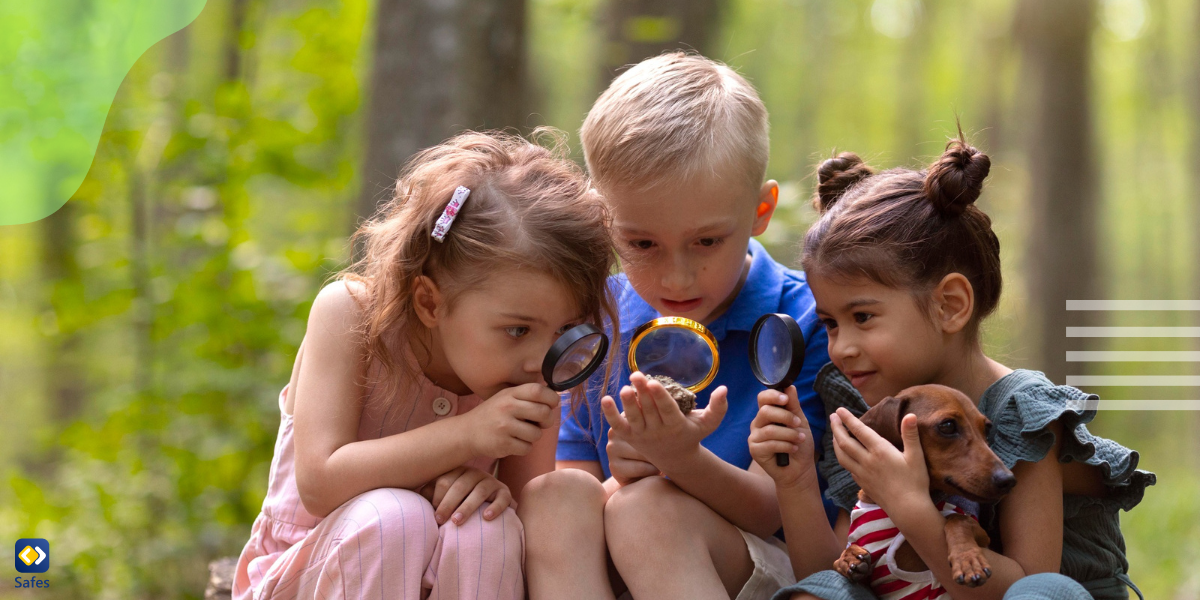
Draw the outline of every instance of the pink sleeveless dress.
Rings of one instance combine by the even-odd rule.
[[[489,522],[478,511],[461,524],[436,525],[431,504],[414,491],[392,488],[374,489],[351,499],[324,518],[313,517],[302,505],[296,482],[292,415],[285,412],[286,386],[279,396],[281,421],[269,478],[268,493],[238,563],[233,590],[234,600],[317,598],[399,598],[417,600],[428,598],[520,599],[524,595],[522,566],[524,549],[523,528],[511,508]],[[358,440],[376,439],[407,431],[466,412],[481,404],[478,395],[460,396],[441,389],[422,376],[396,396],[406,401],[368,404],[361,415]],[[496,460],[478,460],[469,465],[492,473]]]

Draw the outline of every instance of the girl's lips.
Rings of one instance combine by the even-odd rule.
[[[851,385],[856,388],[860,388],[869,377],[875,374],[875,372],[853,372],[845,374],[850,378]]]
[[[700,306],[703,300],[699,298],[682,301],[678,301],[663,299],[662,300],[663,305],[671,312],[678,313],[686,313],[696,309]]]

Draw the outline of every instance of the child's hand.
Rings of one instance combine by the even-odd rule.
[[[786,394],[773,390],[765,390],[758,395],[759,410],[751,425],[751,431],[748,441],[751,455],[775,481],[778,487],[809,486],[817,485],[813,436],[798,400],[797,390],[791,385]],[[788,454],[790,458],[788,466],[783,467],[777,466],[776,453]]]
[[[461,416],[469,422],[468,439],[474,457],[501,458],[512,455],[525,455],[543,434],[543,430],[552,428],[556,431],[560,414],[559,407],[560,395],[544,385],[531,383],[503,390]]]
[[[711,394],[709,404],[704,410],[695,410],[684,416],[675,401],[660,383],[649,379],[639,371],[630,376],[631,386],[625,386],[620,393],[624,409],[623,413],[617,413],[615,401],[608,395],[601,400],[602,410],[612,429],[650,462],[669,474],[668,465],[689,455],[699,449],[700,442],[717,428],[724,416],[727,408],[726,395],[728,390],[722,385]]]
[[[426,485],[420,492],[435,506],[435,518],[439,526],[449,519],[459,526],[487,500],[492,504],[483,512],[483,519],[489,521],[497,517],[508,507],[516,508],[516,504],[507,486],[489,474],[475,468],[463,466],[455,469],[437,478],[432,486]]]
[[[928,472],[917,430],[917,419],[915,415],[905,415],[901,422],[901,436],[905,447],[902,452],[842,407],[830,417],[830,429],[834,436],[834,447],[839,463],[848,470],[862,489],[887,512],[893,512],[889,507],[911,501],[930,502]]]
[[[608,442],[606,448],[611,475],[622,487],[644,477],[660,475],[660,470],[648,461],[642,454],[638,452],[623,438],[621,434],[610,428],[608,434]]]

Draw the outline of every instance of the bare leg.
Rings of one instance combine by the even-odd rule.
[[[745,541],[737,528],[704,504],[662,477],[649,477],[626,486],[615,493],[606,505],[604,523],[610,552],[614,563],[635,598],[728,599],[737,595],[754,570]]]
[[[566,469],[545,474],[534,479],[524,488],[517,512],[525,529],[526,553],[526,580],[530,600],[573,598],[579,599],[614,600],[615,596],[609,579],[604,524],[605,490],[599,481],[589,473],[575,469]]]

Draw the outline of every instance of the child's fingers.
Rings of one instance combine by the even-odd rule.
[[[708,433],[715,431],[722,421],[727,411],[728,405],[727,398],[728,390],[726,386],[720,386],[710,394],[709,404],[699,413],[698,417],[702,430]]]
[[[449,488],[435,510],[435,520],[440,524],[446,523],[457,508],[461,505],[463,501],[486,475],[480,471],[471,469],[458,478]]]
[[[759,393],[757,398],[759,406],[782,406],[786,405],[788,398],[786,394],[774,390],[768,389]]]
[[[647,428],[660,426],[663,420],[657,407],[656,392],[668,396],[660,383],[648,379],[642,373],[638,372],[631,375],[630,382],[636,391],[636,402],[640,408],[642,418]]]
[[[787,400],[785,408],[802,419],[805,419],[804,414],[799,402],[798,393],[794,385],[788,387],[785,396]]]
[[[630,386],[624,386],[620,392],[625,417],[629,424],[629,429],[633,432],[640,432],[644,430],[646,425],[645,418],[640,404],[639,403],[637,390]]]
[[[516,504],[513,499],[511,494],[506,485],[502,485],[492,494],[490,505],[485,508],[483,514],[484,519],[490,521],[500,516],[508,507],[516,508]]]
[[[769,425],[781,425],[787,428],[799,427],[803,423],[801,419],[781,406],[772,406],[768,405],[761,407],[752,422],[752,427],[765,427]]]
[[[759,442],[766,442],[776,440],[791,443],[798,443],[804,439],[805,435],[802,431],[788,427],[781,427],[772,423],[765,426],[759,427],[752,429],[748,441],[752,443]]]
[[[625,416],[620,413],[617,409],[615,401],[611,396],[604,396],[601,401],[601,409],[603,414],[611,429],[619,433],[627,432],[631,427]]]
[[[755,456],[762,457],[764,461],[774,464],[774,455],[779,454],[792,454],[799,451],[799,447],[795,444],[786,441],[774,440],[756,443],[754,450]]]
[[[520,419],[536,423],[543,428],[552,421],[557,410],[541,403],[529,401],[518,401],[513,409],[513,415]]]
[[[535,424],[524,421],[518,421],[511,424],[511,433],[513,437],[521,441],[526,442],[531,444],[537,441],[544,433],[542,428]]]
[[[864,424],[856,417],[844,408],[838,408],[837,413],[846,431],[853,435],[853,440],[847,435],[847,443],[852,443],[855,449],[865,453],[875,449],[880,449],[885,446],[894,447],[872,429]]]
[[[478,483],[463,500],[453,512],[450,520],[457,525],[461,525],[473,514],[478,510],[486,500],[496,492],[495,485],[500,483],[490,478],[486,478]]]
[[[435,506],[439,505],[450,487],[466,470],[464,467],[459,467],[437,478],[433,487],[432,497],[430,498],[431,504]]]

